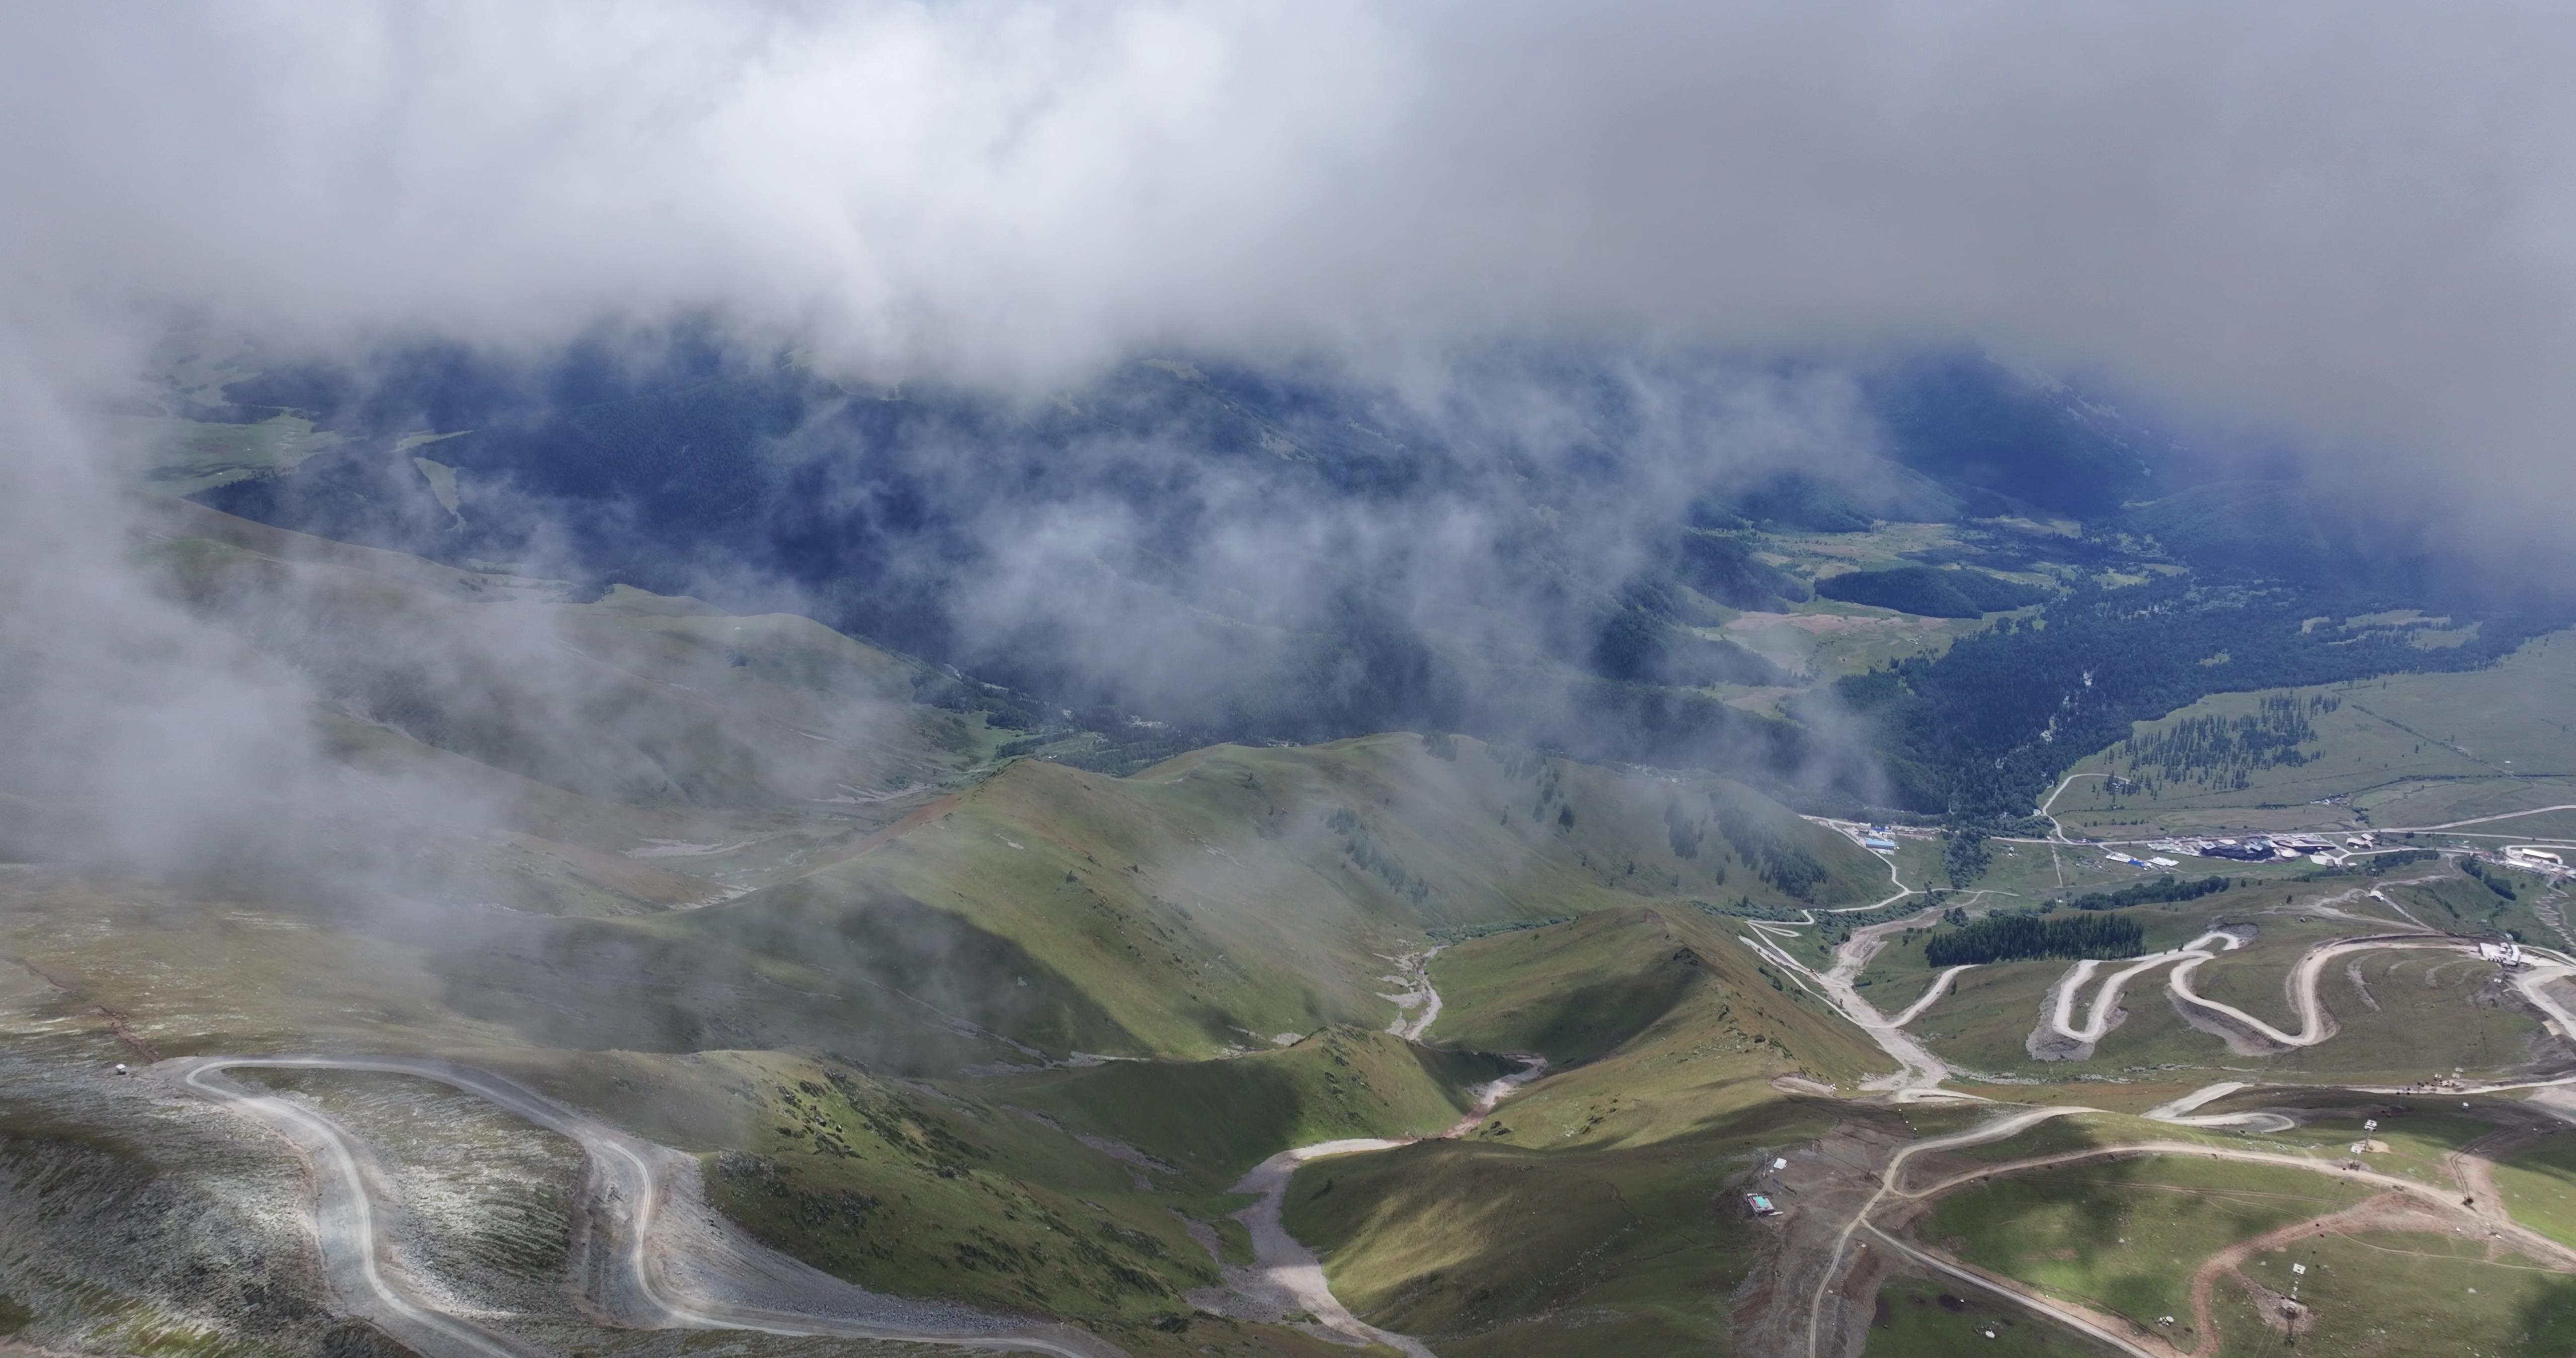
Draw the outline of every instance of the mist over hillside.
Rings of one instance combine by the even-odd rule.
[[[397,352],[357,366],[293,365],[162,398],[157,413],[204,427],[296,421],[331,446],[296,463],[196,491],[199,501],[266,522],[464,564],[511,561],[537,573],[800,612],[963,673],[925,695],[1023,730],[1088,729],[1149,759],[1211,740],[1314,741],[1390,729],[1460,730],[1620,761],[1739,770],[1812,805],[1982,817],[2017,814],[2094,737],[2200,696],[2204,677],[2235,686],[2481,663],[2567,615],[2565,596],[2427,552],[2419,515],[2283,470],[2245,480],[2260,450],[2195,442],[2062,382],[2034,380],[1971,351],[1845,363],[1740,360],[1715,354],[1513,349],[1484,353],[1409,389],[1342,368],[1257,369],[1140,359],[1084,387],[1026,400],[935,386],[857,387],[696,328],[595,340],[537,364],[454,347]],[[2006,612],[2107,620],[2078,645],[2036,649],[2013,622],[1945,660],[1934,645],[1902,660],[1903,707],[1834,664],[1785,662],[1746,645],[1744,622],[1826,598],[1895,614],[1972,620]],[[2494,622],[2465,650],[2353,647],[2300,623],[2411,608]],[[2182,666],[2170,679],[2082,676],[2125,648]],[[2190,665],[2221,649],[2246,657],[2220,681]],[[1782,538],[1828,554],[1791,566]],[[1940,536],[1889,547],[1912,524]]]
[[[2551,5],[1749,5],[1137,0],[467,0],[442,6],[243,4],[0,9],[0,1031],[0,1353],[258,1358],[894,1358],[933,1346],[1082,1358],[1587,1358],[1591,1355],[2572,1351],[2576,1334],[2576,322],[2576,21]]]

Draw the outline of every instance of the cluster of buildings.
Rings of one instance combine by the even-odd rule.
[[[2508,939],[2497,941],[2481,941],[2477,946],[2481,960],[2498,963],[2508,968],[2524,966],[2524,957],[2517,943]]]
[[[2250,836],[2242,839],[2197,837],[2154,841],[2147,847],[2161,853],[2257,862],[2306,857],[2325,863],[2337,847],[2329,838],[2300,834],[2283,834],[2267,836]],[[2356,835],[2347,841],[2347,847],[2369,847],[2370,835]],[[2175,860],[2159,857],[2148,861],[2126,860],[2140,865],[2171,866]]]

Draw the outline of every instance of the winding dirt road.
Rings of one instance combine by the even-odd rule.
[[[1904,1164],[1920,1154],[2007,1138],[2049,1118],[2093,1109],[2058,1106],[2012,1114],[1953,1135],[1914,1143],[1900,1150],[1885,1167],[1880,1188],[1861,1208],[1838,1241],[1834,1261],[1811,1303],[1809,1358],[1818,1358],[1825,1325],[1825,1304],[1841,1271],[1842,1256],[1851,1238],[1864,1230],[1920,1265],[2002,1296],[2137,1358],[2171,1358],[2172,1348],[2159,1342],[2151,1349],[2104,1327],[2098,1317],[2050,1299],[2016,1280],[1965,1267],[1881,1228],[1871,1217],[1891,1203],[1927,1201],[1962,1188],[2028,1172],[2098,1161],[2160,1155],[2221,1160],[2296,1169],[2372,1186],[2430,1220],[2468,1223],[2519,1252],[2566,1272],[2576,1272],[2576,1251],[2515,1223],[2499,1210],[2478,1211],[2461,1205],[2450,1190],[2409,1178],[2294,1155],[2189,1142],[2144,1141],[2088,1148],[1985,1165],[1918,1186],[1904,1184]],[[2223,1083],[2177,1103],[2192,1107],[2242,1086]],[[2155,1111],[2171,1121],[2189,1122],[2195,1119],[2167,1114],[2168,1105]],[[2294,1230],[2309,1230],[2317,1223],[2300,1223]],[[2462,1174],[2464,1186],[2476,1180]]]
[[[428,1358],[531,1358],[538,1353],[521,1341],[427,1306],[387,1264],[382,1212],[370,1194],[364,1144],[328,1116],[300,1102],[225,1079],[223,1071],[244,1068],[354,1071],[413,1076],[449,1085],[578,1143],[590,1161],[586,1299],[599,1313],[633,1327],[753,1331],[778,1335],[859,1338],[1049,1354],[1062,1358],[1108,1358],[1124,1351],[1066,1326],[1033,1324],[948,1305],[917,1303],[870,1293],[752,1242],[709,1211],[674,1212],[675,1200],[695,1198],[697,1166],[691,1157],[622,1132],[493,1073],[426,1058],[278,1055],[189,1058],[160,1063],[152,1071],[263,1125],[288,1140],[312,1167],[317,1190],[316,1240],[334,1296]]]
[[[1869,1218],[1890,1195],[1906,1162],[1921,1154],[2004,1139],[2054,1117],[2095,1110],[2068,1106],[2031,1109],[2003,1115],[1958,1133],[1914,1142],[1898,1149],[1878,1176],[1879,1186],[1838,1234],[1826,1267],[1811,1298],[1808,1328],[1808,1358],[1819,1358],[1825,1315],[1825,1301],[1838,1282],[1854,1235],[1869,1225]]]
[[[1898,1063],[1899,1071],[1864,1082],[1863,1088],[1890,1091],[1900,1100],[1935,1095],[1952,1074],[1949,1067],[1901,1028],[1933,1002],[1961,968],[1954,968],[1896,1019],[1889,1019],[1859,993],[1854,982],[1891,935],[1921,922],[1913,916],[1858,928],[1834,953],[1834,966],[1819,974],[1778,946],[1777,937],[1795,937],[1795,928],[1767,921],[1746,921],[1749,930],[1737,938],[1765,961],[1783,969],[1794,982],[1823,998]],[[1895,893],[1860,910],[1882,909],[1918,892],[1901,881],[1892,858],[1887,865]],[[1807,912],[1809,925],[1814,922],[1813,912]]]
[[[1914,1200],[1997,1175],[2088,1159],[2141,1154],[2191,1154],[2338,1174],[2403,1194],[2421,1211],[2461,1213],[2463,1209],[2421,1183],[2283,1155],[2170,1142],[2142,1142],[1993,1166],[1922,1189],[1898,1190],[1904,1164],[1919,1154],[2008,1137],[2050,1117],[2097,1110],[2050,1106],[2009,1114],[1967,1131],[1905,1146],[1886,1164],[1875,1192],[1843,1225],[1809,1302],[1808,1358],[1819,1358],[1828,1330],[1841,1331],[1844,1316],[1828,1327],[1828,1301],[1840,1283],[1856,1237],[1865,1232],[1923,1268],[1990,1290],[2136,1358],[2172,1358],[2170,1346],[2146,1347],[2103,1326],[2105,1318],[2059,1304],[2011,1281],[1965,1268],[1885,1231],[1871,1218],[1892,1199]],[[2106,964],[2098,960],[2077,961],[2050,991],[2034,1042],[2047,1035],[2089,1048],[2111,1029],[2127,982],[2156,968],[2171,966],[2164,983],[2179,1005],[2239,1026],[2246,1035],[2287,1048],[2311,1047],[2332,1038],[2336,1026],[2317,995],[2319,977],[2338,958],[2378,949],[2427,949],[2475,953],[2477,943],[2424,930],[2328,940],[2303,953],[2284,983],[2299,1028],[2289,1033],[2232,1005],[2201,996],[2191,983],[2198,968],[2247,942],[2241,929],[2204,932],[2185,946],[2123,961],[2102,983],[2079,1023],[2075,1012]],[[1901,1030],[1946,995],[1964,966],[1945,969],[1918,998],[1890,1018],[1861,997],[1853,982],[1890,935],[1920,921],[1899,920],[1860,929],[1834,952],[1834,965],[1822,973],[1801,963],[1782,944],[1818,922],[1813,911],[1796,924],[1750,920],[1738,941],[1803,988],[1824,998],[1898,1063],[1898,1073],[1869,1080],[1863,1087],[1890,1091],[1893,1102],[1970,1096],[1939,1088],[1951,1073],[1945,1063]],[[2550,984],[2576,975],[2576,957],[2525,945],[2529,965],[2510,972],[2510,984],[2564,1035],[2576,1040],[2576,1010],[2549,993]],[[2224,1081],[2150,1111],[2147,1117],[2176,1125],[2279,1133],[2297,1124],[2277,1111],[2198,1114],[2196,1108],[2245,1086]],[[2498,1215],[2480,1219],[2525,1252],[2576,1269],[2576,1255]],[[2383,929],[2405,927],[2392,921],[2325,908],[2322,913]],[[2495,1088],[2539,1088],[2576,1083],[2574,1076]],[[1910,895],[1889,864],[1898,894],[1865,909],[1876,909]],[[2568,1095],[2558,1114],[2576,1122],[2576,1095]]]
[[[1246,1173],[1230,1191],[1258,1195],[1258,1201],[1233,1215],[1246,1225],[1255,1259],[1251,1270],[1258,1285],[1275,1295],[1283,1294],[1317,1318],[1318,1326],[1355,1343],[1383,1343],[1415,1358],[1435,1358],[1431,1351],[1415,1339],[1365,1323],[1333,1295],[1318,1257],[1285,1229],[1284,1194],[1298,1166],[1318,1159],[1393,1149],[1425,1139],[1451,1139],[1469,1133],[1499,1102],[1545,1072],[1548,1062],[1536,1055],[1522,1055],[1523,1069],[1481,1087],[1471,1111],[1436,1138],[1377,1139],[1355,1138],[1316,1143],[1276,1153]]]
[[[2242,946],[2243,939],[2225,931],[2212,931],[2179,948],[2134,959],[2105,980],[2080,1025],[2074,1021],[2075,1003],[2104,963],[2089,959],[2076,962],[2051,990],[2042,1032],[2091,1047],[2106,1034],[2117,1012],[2120,993],[2131,978],[2161,965],[2174,964],[2165,987],[2183,1006],[2221,1016],[2257,1037],[2286,1049],[2316,1046],[2335,1034],[2334,1021],[2319,999],[2318,986],[2323,970],[2337,959],[2360,952],[2399,949],[2435,950],[2475,954],[2476,941],[2429,934],[2400,934],[2333,940],[2317,944],[2300,957],[2284,983],[2299,1028],[2287,1032],[2233,1005],[2203,997],[2192,986],[2193,973],[2223,952]],[[2576,966],[2536,948],[2525,952],[2548,960],[2510,972],[2510,983],[2532,1007],[2558,1023],[2563,1031],[2576,1036],[2576,1013],[2546,991],[2550,983],[2576,973]]]
[[[1425,951],[1392,958],[1398,968],[1397,975],[1381,978],[1408,987],[1401,995],[1380,995],[1398,1006],[1398,1015],[1384,1031],[1408,1041],[1419,1041],[1441,1012],[1442,1000],[1429,978],[1428,968],[1431,960],[1444,950],[1446,945],[1435,945]]]
[[[1904,1009],[1887,1020],[1892,1026],[1902,1028],[1908,1025],[1926,1009],[1943,997],[1957,977],[1978,964],[1963,964],[1950,967],[1941,972],[1924,992]]]
[[[2058,1036],[2084,1045],[2088,1049],[2106,1035],[2118,1011],[2118,998],[2129,981],[2141,973],[2174,962],[2196,967],[2217,955],[2210,949],[2232,950],[2246,941],[2234,933],[2215,929],[2181,947],[2135,958],[2105,979],[2080,1026],[2073,1019],[2076,1001],[2104,963],[2096,959],[2077,960],[2052,988],[2047,1003],[2048,1027]]]

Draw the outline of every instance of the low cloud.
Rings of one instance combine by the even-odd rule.
[[[184,15],[29,9],[5,19],[11,299],[94,316],[141,304],[194,303],[312,347],[421,332],[539,343],[614,314],[709,306],[876,376],[1059,384],[1135,350],[1358,354],[1373,369],[1504,337],[1604,335],[1776,348],[1974,338],[2365,448],[2505,464],[2555,481],[2576,412],[2561,375],[2575,357],[2573,20],[2548,5],[2026,6],[1633,7],[1080,4],[769,6],[240,6]]]
[[[2034,7],[1970,0],[1937,6],[1639,5],[1608,12],[1531,4],[1071,4],[236,6],[189,11],[21,8],[0,16],[0,305],[8,313],[0,566],[32,586],[11,603],[20,693],[47,704],[22,758],[111,780],[148,799],[182,765],[237,781],[294,751],[304,700],[134,582],[97,411],[123,397],[152,340],[179,319],[253,332],[275,358],[330,357],[427,338],[532,353],[609,325],[711,314],[755,351],[779,344],[846,378],[993,389],[1039,404],[1140,353],[1321,366],[1492,456],[1398,502],[1265,505],[1263,483],[1200,471],[1189,603],[1294,625],[1348,573],[1378,577],[1409,626],[1466,631],[1490,654],[1532,648],[1521,594],[1470,587],[1524,532],[1475,482],[1582,454],[1581,405],[1479,376],[1481,357],[1529,343],[1657,355],[1875,354],[1967,340],[2325,450],[2352,472],[2439,486],[2482,521],[2547,525],[2575,485],[2576,241],[2576,20],[2546,4],[2443,10],[2397,3]],[[1639,383],[1628,472],[1598,505],[1567,475],[1563,557],[1613,583],[1640,549],[1626,516],[1686,498],[1712,470],[1866,464],[1872,436],[1843,395],[1737,358]],[[968,621],[990,645],[1067,608],[1090,561],[1135,579],[1151,546],[1118,506],[1056,499],[994,509]],[[1136,644],[1112,600],[1083,664],[1198,676],[1208,656]]]

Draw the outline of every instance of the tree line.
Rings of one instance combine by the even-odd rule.
[[[2032,959],[2117,958],[2136,954],[2143,948],[2143,928],[2136,920],[2109,914],[2093,913],[2046,917],[2016,913],[1990,916],[1954,930],[1936,934],[1926,943],[1925,960],[1935,967]]]
[[[2461,646],[2444,649],[2417,648],[2402,629],[2307,626],[2315,616],[2365,613],[2362,601],[2331,596],[2321,589],[2267,584],[2217,584],[2179,575],[2113,589],[2088,579],[2029,623],[2010,617],[1934,656],[1918,656],[1836,682],[1838,705],[1873,722],[1898,806],[1943,815],[1953,824],[1994,825],[2026,811],[2045,787],[2079,758],[2127,739],[2133,723],[2173,712],[2215,692],[2315,686],[2384,674],[2478,669],[2563,620],[2555,609],[2489,616]]]
[[[2083,911],[2102,911],[2143,904],[2188,901],[2227,890],[2233,883],[2225,876],[2213,876],[2191,881],[2183,881],[2168,873],[2152,881],[2141,882],[2106,892],[2092,892],[2071,898],[2061,903]]]

